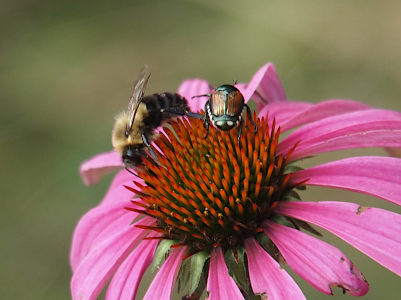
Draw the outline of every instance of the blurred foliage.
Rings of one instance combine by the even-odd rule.
[[[258,68],[269,61],[274,62],[290,99],[316,102],[328,98],[356,99],[377,107],[401,110],[401,17],[401,3],[396,1],[266,1],[212,0],[122,1],[20,1],[3,0],[0,4],[0,151],[2,166],[0,223],[2,268],[0,275],[0,299],[70,299],[69,283],[71,275],[68,259],[71,239],[75,225],[83,214],[98,203],[107,189],[111,175],[97,186],[88,188],[83,185],[77,171],[80,163],[98,153],[111,150],[110,136],[114,115],[125,108],[137,73],[144,64],[157,66],[148,87],[148,93],[176,90],[181,81],[194,77],[207,78],[214,86],[235,80],[247,82]],[[399,292],[400,278],[329,234],[330,241],[341,248],[366,276],[372,289],[364,299],[393,299]],[[400,212],[399,208],[353,193],[313,189],[302,197],[306,200],[329,200],[358,201]],[[328,299],[300,279],[295,277],[309,299]],[[340,289],[335,289],[333,299],[350,299],[349,295],[343,296]],[[325,159],[336,159],[336,155],[326,155]]]

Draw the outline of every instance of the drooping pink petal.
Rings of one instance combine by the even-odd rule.
[[[191,80],[186,80],[182,83],[178,89],[178,94],[186,98],[190,107],[192,112],[197,112],[202,109],[204,109],[205,104],[209,98],[207,97],[197,97],[192,99],[192,97],[212,93],[213,91],[211,90],[207,81],[200,79],[189,79]]]
[[[362,103],[356,101],[348,100],[337,99],[333,100],[328,100],[317,104],[307,108],[292,115],[292,117],[285,122],[279,124],[281,127],[281,131],[284,132],[293,128],[306,124],[327,118],[333,116],[351,112],[356,111],[369,109],[370,107]]]
[[[280,202],[275,208],[274,212],[302,220],[316,225],[331,232],[353,246],[396,274],[401,276],[401,236],[399,233],[401,226],[401,215],[388,211],[380,209],[368,207],[362,207],[353,203],[324,201],[315,203],[311,202]]]
[[[335,116],[311,123],[300,128],[293,132],[278,145],[277,154],[286,153],[299,141],[301,141],[291,156],[291,160],[296,160],[303,157],[307,157],[319,153],[347,149],[369,147],[401,147],[401,114],[396,112],[374,109],[369,109]]]
[[[243,300],[244,298],[241,293],[234,281],[232,277],[228,274],[228,270],[225,262],[223,253],[221,247],[216,247],[218,248],[213,249],[211,253],[209,271],[207,285],[207,290],[209,294],[207,300],[223,300],[227,299],[234,300]]]
[[[249,274],[252,288],[255,293],[266,296],[266,299],[272,300],[291,299],[295,300],[300,299],[306,299],[299,287],[287,272],[280,267],[279,263],[274,260],[258,243],[254,238],[247,238],[244,243],[247,255]],[[219,298],[222,299],[231,299],[229,298]]]
[[[123,262],[114,275],[108,287],[106,295],[106,300],[112,300],[116,299],[123,300],[130,300],[135,299],[139,284],[143,275],[151,263],[152,263],[154,254],[159,241],[157,240],[147,240],[141,242],[138,246]],[[148,237],[156,235],[150,233]]]
[[[171,253],[156,275],[146,293],[143,300],[170,300],[171,296],[175,283],[177,275],[182,263],[188,249],[187,247],[181,247],[179,248],[175,248]]]
[[[104,153],[100,154],[88,160],[81,164],[80,169],[80,173],[83,180],[86,185],[96,184],[100,181],[102,177],[122,167],[123,166],[121,158],[116,151],[110,151],[112,152]]]
[[[299,275],[320,291],[326,294],[332,295],[331,287],[338,287],[342,288],[350,294],[354,296],[364,296],[369,290],[369,286],[361,273],[340,250],[326,243],[300,231],[295,229],[280,225],[270,221],[266,221],[261,225],[266,234],[270,237],[281,253],[290,267]]]
[[[72,278],[71,284],[72,298],[82,300],[96,299],[99,294],[107,282],[125,258],[145,235],[149,232],[133,226],[127,226],[119,231],[101,244],[99,244],[89,252],[83,261],[81,261]],[[146,217],[136,223],[143,225],[151,226],[156,222],[151,218]]]
[[[91,210],[81,218],[75,230],[73,237],[70,255],[70,261],[73,271],[78,267],[80,263],[90,251],[95,240],[99,240],[100,235],[105,236],[101,233],[114,229],[117,230],[121,225],[121,229],[127,227],[138,214],[124,209],[124,202],[117,202],[112,204],[99,206]]]
[[[286,101],[286,95],[282,84],[272,63],[268,63],[260,68],[255,74],[252,78],[248,85],[246,85],[246,89],[242,92],[246,102],[250,99],[254,100],[257,104],[258,111],[260,111],[266,104],[275,102]]]
[[[322,186],[350,190],[378,197],[401,206],[401,159],[375,156],[370,157],[359,157],[349,158],[321,165],[311,168],[299,171],[292,174],[291,179],[295,182],[301,182],[308,179],[305,185]]]

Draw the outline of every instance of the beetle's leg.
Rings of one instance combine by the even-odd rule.
[[[257,133],[258,127],[257,129],[257,125],[253,120],[251,111],[248,105],[246,104],[243,105],[246,107],[247,113],[249,120],[253,123],[254,129],[254,131],[252,132]]]
[[[238,126],[238,131],[237,138],[238,144],[240,147],[240,141],[243,125],[243,119],[242,117]]]
[[[202,138],[206,139],[209,133],[210,119],[209,112],[208,114],[208,109],[207,109],[210,102],[210,100],[209,99],[206,103],[204,108],[205,112],[204,120],[203,121],[206,132],[206,135]]]

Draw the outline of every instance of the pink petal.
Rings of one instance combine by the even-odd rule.
[[[244,299],[240,291],[234,281],[232,277],[228,274],[228,270],[225,262],[223,253],[221,247],[219,247],[212,250],[211,254],[209,271],[207,285],[207,290],[210,296],[206,299],[213,300],[229,300]]]
[[[178,90],[179,94],[187,99],[192,112],[197,112],[204,108],[205,104],[209,98],[207,97],[199,97],[192,99],[193,96],[197,96],[211,93],[214,91],[211,90],[207,81],[200,79],[191,79],[189,80],[185,80],[180,86]]]
[[[243,95],[246,101],[252,98],[257,104],[258,111],[260,111],[266,104],[275,102],[286,101],[286,97],[284,88],[277,74],[274,66],[272,63],[268,63],[258,70],[249,83],[243,93]]]
[[[187,251],[187,247],[181,247],[173,250],[163,265],[157,273],[155,277],[147,291],[143,299],[146,300],[170,300],[171,296],[175,283],[177,275],[183,260],[185,256]]]
[[[330,100],[322,102],[307,108],[292,115],[292,118],[283,123],[280,123],[282,133],[290,129],[309,123],[324,119],[333,116],[351,112],[361,110],[365,110],[370,108],[370,107],[362,103],[356,101],[346,100]]]
[[[301,182],[308,179],[305,185],[319,186],[323,186],[350,190],[370,195],[381,198],[396,204],[401,205],[401,160],[396,158],[380,157],[372,156],[374,157],[359,157],[349,158],[325,164],[304,170],[299,171],[292,174],[291,179],[295,182]]]
[[[249,238],[245,240],[245,245],[248,261],[249,275],[253,291],[259,295],[265,295],[268,300],[294,299],[292,300],[300,299],[306,299],[299,287],[287,272],[280,267],[279,263],[274,260],[257,242],[254,238]],[[229,298],[219,298],[222,299],[231,299]]]
[[[106,299],[112,300],[117,299],[123,300],[125,299],[130,300],[135,298],[138,288],[140,282],[144,273],[152,262],[155,251],[159,241],[157,240],[143,240],[138,246],[123,262],[114,275],[107,289]],[[148,237],[156,235],[149,234]]]
[[[79,265],[72,278],[71,287],[72,295],[73,299],[95,299],[99,294],[120,264],[138,243],[148,232],[148,231],[140,229],[134,226],[127,226],[104,242],[91,250],[91,251]],[[146,217],[135,224],[137,224],[152,226],[155,222],[153,218]]]
[[[109,204],[117,202],[126,201],[130,200],[137,196],[132,191],[128,190],[125,186],[136,187],[133,182],[138,182],[143,185],[143,180],[133,175],[124,169],[117,173],[112,182],[105,196],[101,202],[102,205]]]
[[[134,204],[130,203],[126,203],[126,204],[122,209],[126,211],[126,214],[122,215],[120,218],[112,220],[109,223],[93,240],[91,245],[90,245],[92,249],[92,247],[96,247],[97,245],[102,243],[117,232],[126,227],[131,226],[132,226],[133,221],[142,216],[142,215],[136,212],[130,211],[125,208],[126,207],[131,207],[138,208],[138,206]]]
[[[291,156],[291,160],[296,160],[300,158],[307,157],[319,153],[338,150],[365,147],[401,147],[401,114],[391,111],[373,109],[371,110],[364,110],[330,117],[304,126],[293,132],[278,145],[278,153],[286,153],[299,141],[301,141]]]
[[[114,151],[110,151],[112,152],[104,153],[100,154],[88,160],[81,164],[80,169],[80,173],[83,180],[86,185],[96,184],[100,181],[103,176],[116,170],[122,167],[122,160],[118,153]]]
[[[298,114],[299,111],[303,111],[313,106],[313,104],[305,102],[286,102],[276,102],[270,103],[262,108],[259,113],[259,117],[268,117],[270,127],[273,122],[274,118],[278,127],[285,123],[289,120],[292,119],[295,114]]]
[[[295,272],[307,281],[318,290],[326,294],[332,295],[331,287],[340,287],[354,296],[363,296],[368,292],[369,286],[361,273],[340,250],[326,243],[300,231],[295,229],[280,225],[270,221],[262,222],[262,228],[278,248],[288,264]]]
[[[102,232],[110,230],[112,228],[118,229],[119,226],[127,227],[137,215],[133,212],[124,209],[124,202],[119,202],[107,205],[99,206],[91,210],[81,218],[74,232],[70,256],[70,261],[73,271],[76,269],[89,252],[96,239],[98,239]]]
[[[302,220],[316,225],[331,232],[353,246],[396,274],[401,276],[401,236],[399,233],[401,226],[401,215],[381,209],[360,206],[352,203],[324,201],[315,203],[311,202],[280,202],[275,209],[275,212],[281,214]]]
[[[369,148],[374,147],[378,148],[391,147],[401,147],[401,130],[381,129],[383,130],[371,130],[355,132],[351,133],[348,135],[345,134],[337,137],[333,134],[332,138],[326,140],[322,137],[314,143],[306,144],[301,144],[300,148],[296,148],[291,157],[290,161],[293,161],[321,153],[348,149],[363,148]],[[279,153],[283,153],[280,149]]]

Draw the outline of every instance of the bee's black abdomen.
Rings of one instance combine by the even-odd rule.
[[[145,125],[151,127],[155,128],[161,125],[165,121],[175,116],[161,111],[164,109],[173,108],[177,108],[182,109],[188,111],[189,109],[186,99],[180,95],[175,93],[158,93],[156,94],[150,95],[143,98],[142,101],[146,106],[148,115],[143,121]]]
[[[183,107],[188,108],[186,99],[180,95],[175,93],[158,93],[156,94],[150,95],[143,98],[142,101],[146,106],[149,113],[155,111],[159,111],[163,109],[174,107]]]

